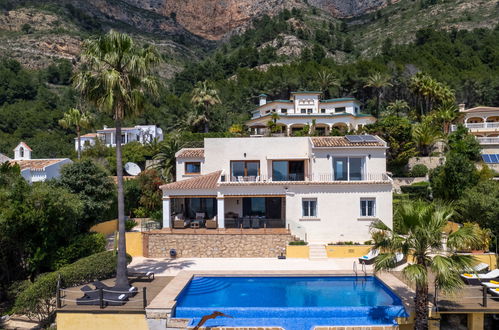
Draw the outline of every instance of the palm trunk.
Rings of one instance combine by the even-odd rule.
[[[209,117],[208,116],[208,106],[205,106],[205,114],[204,114],[207,119],[204,123],[204,133],[208,133],[209,132],[208,121]]]
[[[377,95],[377,102],[376,117],[379,118],[380,108],[381,92],[380,90]]]
[[[116,118],[116,164],[117,182],[118,204],[118,231],[119,235],[118,240],[118,253],[117,258],[116,281],[116,285],[120,287],[127,286],[129,285],[127,274],[126,242],[125,229],[124,200],[123,177],[122,152],[121,142],[121,120]]]
[[[416,285],[415,306],[415,330],[428,330],[428,308],[429,304],[428,297],[428,285],[427,284],[423,285]]]
[[[76,128],[77,134],[77,141],[78,147],[77,154],[78,154],[77,156],[79,161],[81,158],[81,141],[80,132],[80,128],[77,124]]]

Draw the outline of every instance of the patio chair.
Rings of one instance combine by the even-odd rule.
[[[204,220],[205,216],[205,213],[203,212],[196,212],[195,215],[195,220],[202,220],[200,221]]]
[[[217,221],[217,217],[215,216],[214,218],[207,220],[206,219],[205,226],[208,229],[217,229],[218,226]]]
[[[373,264],[376,258],[379,254],[379,250],[371,250],[368,254],[363,256],[359,258],[359,263],[363,263],[367,265],[369,265]]]
[[[173,228],[176,229],[182,229],[188,226],[187,225],[187,224],[183,216],[184,215],[175,215],[173,224]]]
[[[491,280],[498,281],[499,281],[499,269],[495,269],[485,274],[471,274],[465,273],[460,275],[464,282],[469,285],[479,285],[483,282],[490,282]]]
[[[251,227],[250,222],[250,218],[248,217],[244,217],[242,223],[243,228],[246,229],[250,228]]]
[[[104,293],[105,297],[106,295],[111,293],[120,295],[122,294],[126,294],[128,298],[129,297],[132,297],[136,295],[138,291],[137,287],[132,286],[124,287],[116,287],[118,286],[111,287],[99,281],[96,281],[92,283],[96,288],[97,289],[104,289]]]
[[[120,293],[116,293],[104,292],[104,296],[103,298],[106,305],[111,306],[121,306],[125,304],[128,299],[129,295],[128,294]]]
[[[142,272],[131,270],[127,270],[127,273],[128,277],[134,277],[139,279],[146,278],[151,281],[155,279],[155,275],[153,271]]]
[[[255,229],[259,229],[260,227],[260,219],[256,218],[252,218],[254,219],[251,219],[252,228]]]

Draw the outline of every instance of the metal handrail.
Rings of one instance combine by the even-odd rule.
[[[357,277],[358,277],[357,268],[357,264],[355,260],[353,263],[353,270],[356,276]]]

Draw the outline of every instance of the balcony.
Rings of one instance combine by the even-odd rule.
[[[498,130],[499,128],[499,122],[486,122],[484,123],[466,123],[463,125],[471,131],[480,130]],[[456,131],[457,129],[457,125],[451,125],[451,131]]]
[[[344,184],[391,182],[391,178],[385,173],[374,173],[362,174],[361,178],[348,180],[335,178],[334,174],[330,173],[311,173],[313,174],[301,175],[290,175],[286,177],[280,176],[277,180],[271,176],[262,175],[256,176],[240,176],[234,177],[222,176],[221,181],[222,184],[294,184],[300,184],[312,182],[317,183],[335,183]]]
[[[478,140],[480,144],[499,144],[499,137],[477,137],[477,141]]]

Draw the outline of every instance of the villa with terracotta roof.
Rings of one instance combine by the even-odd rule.
[[[14,159],[9,161],[10,163],[19,165],[21,172],[21,174],[29,183],[45,181],[50,179],[59,177],[61,167],[66,164],[73,162],[68,158],[46,159],[32,159],[31,156],[32,150],[25,142],[20,142],[14,150]]]
[[[373,221],[379,220],[392,227],[392,181],[386,172],[386,142],[376,136],[366,135],[348,135],[324,137],[264,137],[242,138],[208,138],[204,140],[204,148],[184,148],[176,153],[176,182],[163,185],[163,227],[176,229],[205,227],[209,229],[238,228],[242,229],[281,228],[310,242],[352,241],[363,242],[370,239],[369,227]]]
[[[155,125],[137,125],[133,127],[122,127],[122,145],[133,142],[137,142],[144,144],[157,140],[158,142],[163,140],[163,130]],[[89,146],[95,145],[97,139],[99,139],[108,147],[116,147],[116,129],[105,126],[100,130],[95,133],[89,133],[81,136],[81,146],[82,150]],[[75,150],[78,150],[78,142],[76,137],[75,140]]]
[[[359,101],[354,98],[348,98],[320,99],[321,92],[310,92],[292,92],[289,100],[267,100],[267,95],[262,93],[259,97],[259,105],[253,113],[252,118],[245,124],[250,128],[252,135],[269,135],[270,133],[268,122],[274,119],[276,126],[273,132],[278,132],[283,135],[290,136],[301,130],[307,125],[313,128],[316,134],[324,136],[329,134],[334,129],[346,131],[358,129],[365,125],[373,123],[377,120],[373,116],[361,113],[361,105]],[[272,117],[274,112],[278,115],[275,121],[276,116]]]

